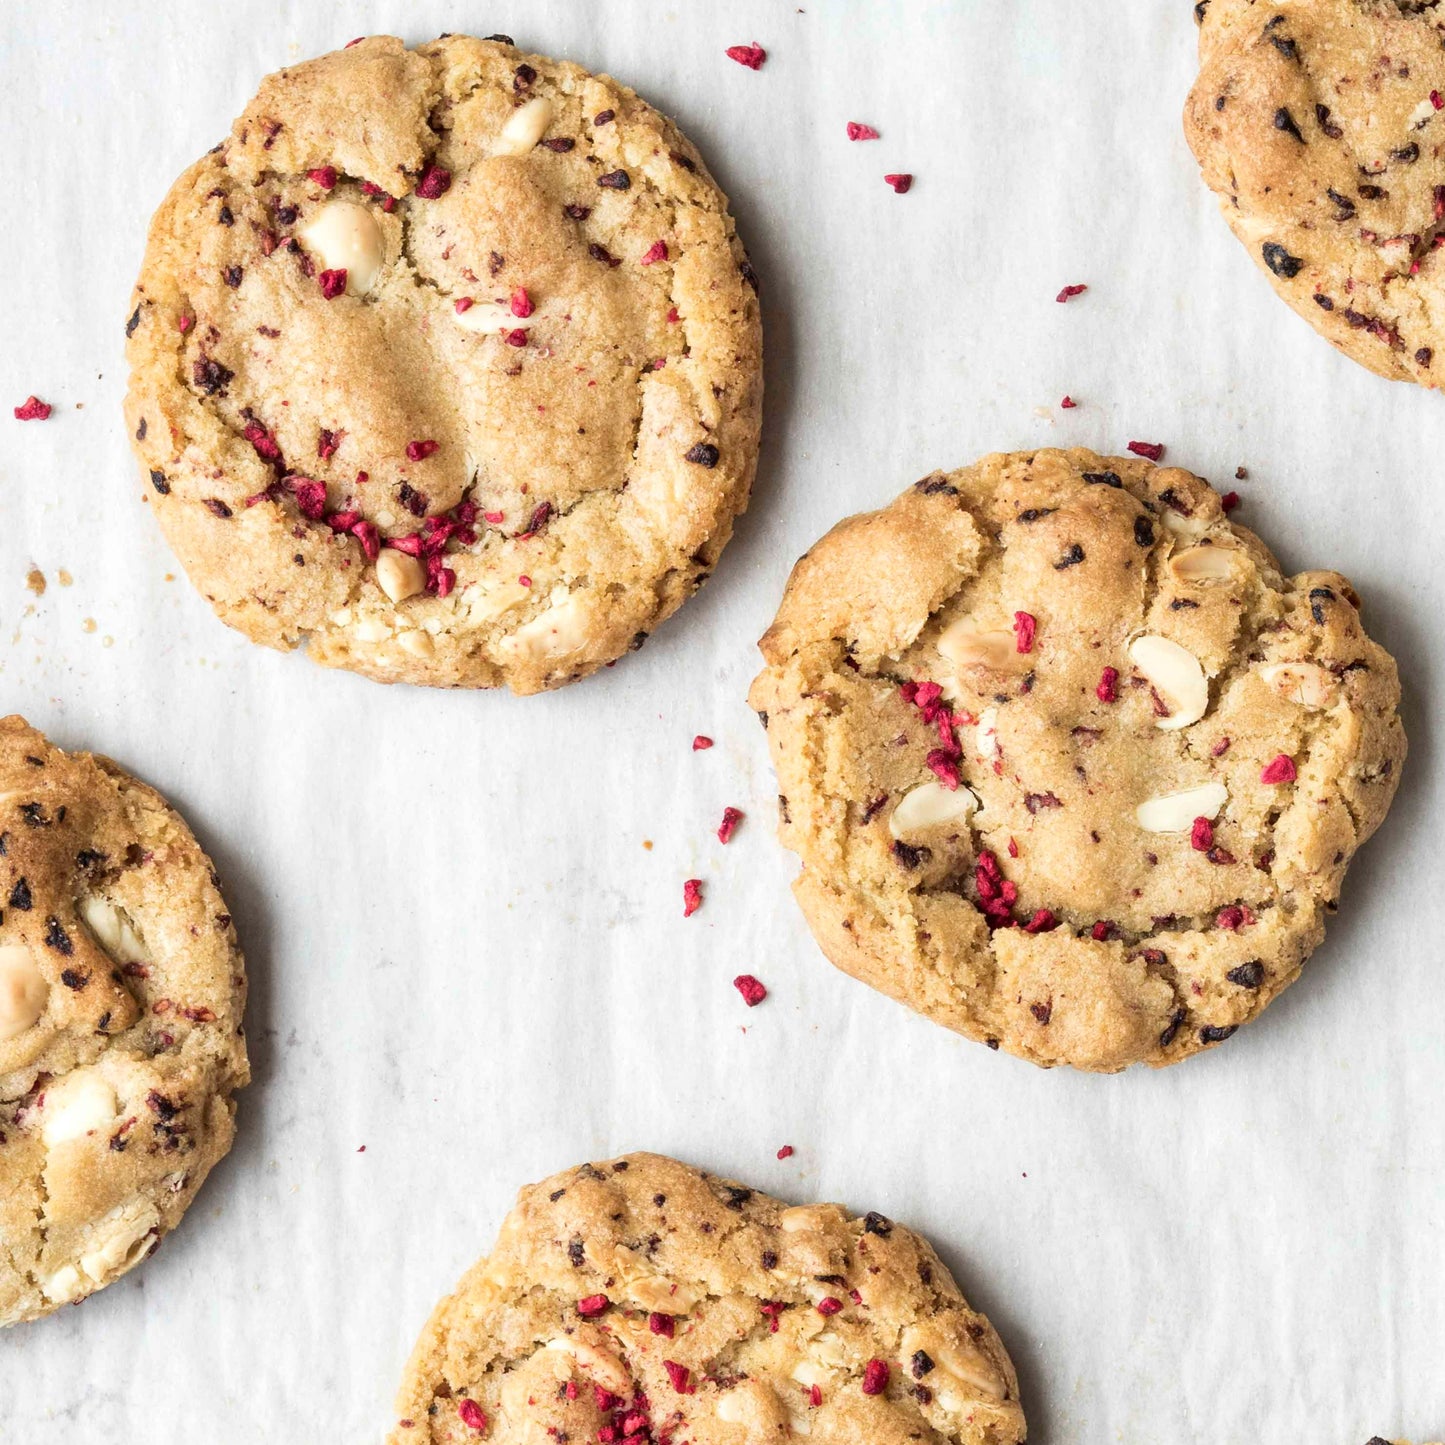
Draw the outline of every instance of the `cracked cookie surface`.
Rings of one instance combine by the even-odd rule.
[[[503,1445],[611,1440],[657,1445],[744,1445],[805,1435],[820,1445],[1005,1445],[1025,1438],[1016,1374],[988,1319],[972,1310],[927,1240],[874,1212],[858,1219],[836,1204],[794,1206],[659,1155],[634,1154],[573,1169],[522,1190],[491,1254],[477,1263],[433,1313],[414,1350],[398,1399],[399,1421],[390,1445],[458,1445],[483,1439]]]
[[[255,640],[381,680],[533,692],[578,679],[637,646],[707,578],[747,501],[756,465],[761,403],[761,330],[755,279],[719,188],[674,125],[617,82],[492,41],[450,35],[412,50],[379,36],[269,76],[226,140],[179,179],[154,219],[129,319],[127,420],[157,518],[190,577],[223,619]]]
[[[1200,20],[1200,71],[1184,110],[1185,135],[1229,225],[1284,299],[1341,351],[1382,376],[1437,388],[1445,377],[1445,259],[1440,253],[1445,207],[1445,17],[1436,6],[1389,0],[1206,0],[1195,8]]]
[[[30,1319],[86,1297],[140,1262],[179,1221],[214,1164],[228,1151],[233,1137],[234,1091],[249,1079],[240,1027],[246,989],[242,957],[211,864],[182,820],[158,795],[103,757],[61,751],[17,717],[0,720],[0,1325]]]
[[[761,649],[767,664],[749,693],[766,726],[780,787],[780,839],[803,860],[794,890],[823,952],[841,969],[953,1029],[1036,1062],[1112,1072],[1137,1061],[1165,1065],[1227,1038],[1289,984],[1322,936],[1350,858],[1386,815],[1405,754],[1395,661],[1363,632],[1357,598],[1344,578],[1323,570],[1286,578],[1256,536],[1227,520],[1217,493],[1190,472],[1076,449],[989,456],[970,468],[925,478],[883,510],[843,521],[798,562]]]

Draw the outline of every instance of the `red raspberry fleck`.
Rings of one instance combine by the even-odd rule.
[[[950,790],[956,790],[962,782],[956,755],[942,748],[930,751],[926,759],[926,764],[944,786]]]
[[[519,286],[513,290],[510,299],[510,309],[513,315],[521,319],[529,318],[533,313],[535,308],[525,288]]]
[[[1060,405],[1062,409],[1076,409],[1078,404],[1074,401],[1070,395],[1065,395],[1062,399]]]
[[[669,324],[678,324],[681,318],[676,306],[669,308],[666,319]]]
[[[1027,934],[1034,934],[1052,931],[1059,926],[1059,920],[1046,908],[1040,908],[1023,927],[1023,931]]]
[[[1118,700],[1117,686],[1120,675],[1118,669],[1111,666],[1104,668],[1099,682],[1096,689],[1096,696],[1101,702],[1112,703]]]
[[[1033,649],[1038,620],[1031,614],[1023,611],[1017,611],[1014,615],[1013,628],[1016,635],[1016,651],[1020,654],[1029,654]]]
[[[1238,491],[1230,491],[1221,496],[1221,502],[1222,510],[1227,514],[1231,512],[1240,505],[1241,499]]]
[[[42,401],[34,395],[30,395],[21,406],[15,407],[13,411],[15,418],[24,421],[49,419],[53,409],[51,405]]]
[[[784,1308],[783,1303],[776,1301],[760,1301],[760,1313],[770,1321],[770,1333],[774,1334],[778,1332],[780,1316]]]
[[[699,734],[694,737],[692,744],[692,750],[697,751],[711,749],[714,745],[713,739],[705,735]]]
[[[1096,941],[1108,941],[1114,937],[1117,926],[1112,920],[1101,920],[1095,922],[1091,930],[1091,938]]]
[[[319,429],[317,448],[318,458],[324,461],[329,459],[334,455],[346,433],[342,430],[333,431],[324,427]]]
[[[1165,449],[1163,444],[1150,443],[1138,441],[1130,441],[1127,445],[1128,451],[1156,463],[1161,460]]]
[[[326,488],[325,483],[301,477],[291,477],[286,480],[286,485],[295,498],[298,509],[309,521],[320,521],[324,517],[326,505]]]
[[[690,917],[702,906],[702,881],[698,879],[689,879],[684,882],[683,888],[684,902],[684,918]]]
[[[675,1392],[682,1394],[692,1394],[694,1390],[690,1383],[690,1370],[685,1366],[674,1361],[664,1361],[664,1367]]]
[[[423,540],[419,533],[413,533],[407,535],[388,539],[386,545],[394,549],[414,557],[421,557],[423,552]]]
[[[912,173],[889,173],[884,176],[885,181],[897,194],[905,194],[910,190],[913,180]]]
[[[605,1294],[600,1293],[581,1298],[576,1306],[577,1313],[584,1319],[592,1319],[600,1317],[610,1308],[610,1300]]]
[[[263,424],[255,420],[250,420],[243,429],[243,435],[263,459],[274,462],[280,459],[281,455],[279,446]]]
[[[454,302],[454,309],[457,314],[464,314],[472,308],[475,303],[474,299],[470,297],[459,297]]]
[[[334,299],[345,292],[348,272],[345,268],[320,271],[318,281],[323,297],[328,300]]]
[[[470,1399],[462,1399],[458,1407],[458,1415],[463,1425],[477,1432],[484,1432],[488,1427],[488,1418],[477,1403]]]
[[[506,344],[518,348],[525,347],[528,343],[528,335],[526,330],[522,328],[515,328],[505,332],[503,338]]]
[[[519,585],[530,588],[532,585],[532,578],[526,574],[521,574],[518,579]]]
[[[734,986],[739,992],[747,1006],[751,1008],[761,1003],[767,996],[768,990],[757,978],[749,974],[744,974],[736,977],[733,981]]]
[[[659,1312],[652,1312],[649,1316],[649,1329],[651,1333],[667,1338],[673,1338],[675,1330],[675,1321],[672,1315]]]
[[[1216,916],[1216,925],[1221,928],[1232,931],[1238,930],[1246,923],[1246,912],[1244,908],[1238,905],[1231,905],[1219,910]]]
[[[309,169],[306,174],[309,180],[326,191],[332,190],[338,182],[338,173],[335,167],[328,165],[323,167]]]
[[[1288,755],[1279,754],[1265,766],[1260,775],[1261,783],[1271,785],[1293,782],[1297,779],[1297,767]]]
[[[452,172],[433,164],[427,168],[420,178],[415,189],[416,196],[423,199],[437,199],[450,188],[452,181]]]
[[[864,1395],[875,1396],[881,1394],[887,1386],[890,1370],[888,1364],[881,1360],[874,1358],[869,1361],[865,1369],[862,1387]]]
[[[1010,837],[1007,848],[1008,853],[1011,858],[1018,858],[1020,850],[1015,839]]]
[[[721,824],[716,832],[721,843],[726,844],[730,842],[738,825],[744,819],[744,815],[737,807],[727,806],[724,810]]]
[[[340,511],[332,514],[326,519],[332,530],[338,533],[349,533],[361,521],[361,515],[359,511],[353,509]]]
[[[189,331],[195,320],[193,316],[182,314],[178,319],[177,323],[179,331],[183,334]]]
[[[1228,752],[1231,746],[1231,738],[1224,737],[1212,747],[1211,754],[1214,758],[1222,756]]]
[[[826,1317],[834,1316],[844,1308],[842,1301],[835,1297],[827,1296],[820,1300],[816,1306],[818,1313]]]
[[[1437,111],[1445,107],[1445,98],[1442,98],[1441,93],[1437,90],[1432,89],[1429,94],[1429,99],[1433,107]]]
[[[754,71],[760,69],[767,57],[767,51],[755,42],[751,45],[736,45],[727,48],[726,53],[730,59]]]
[[[428,458],[439,449],[439,443],[434,440],[413,440],[406,445],[405,452],[408,459],[415,462]]]
[[[1191,845],[1194,850],[1207,853],[1213,846],[1214,838],[1213,825],[1209,818],[1201,816],[1194,819],[1191,830]]]
[[[822,1394],[820,1386],[815,1384],[809,1387],[809,1396],[810,1404],[816,1408],[821,1406],[822,1400]]]
[[[868,141],[880,138],[880,132],[872,126],[865,123],[850,121],[846,127],[847,138],[851,141]]]
[[[1011,908],[1017,900],[1017,884],[1004,877],[996,856],[992,852],[985,850],[979,854],[975,869],[975,882],[980,901],[980,907],[988,923],[995,928],[1012,926]]]
[[[1088,290],[1087,284],[1071,284],[1063,287],[1056,297],[1056,302],[1065,303],[1074,297],[1082,294]]]
[[[379,555],[380,546],[379,533],[375,525],[369,521],[359,520],[348,530],[358,540],[367,559],[374,562]]]
[[[645,266],[669,259],[669,253],[667,245],[664,240],[659,239],[653,243],[642,257],[640,263]]]
[[[777,1159],[784,1160],[793,1156],[795,1151],[792,1145],[783,1145],[777,1152]]]

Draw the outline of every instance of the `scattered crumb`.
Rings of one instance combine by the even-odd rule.
[[[94,619],[87,617],[82,624],[82,630],[88,634],[96,633],[98,625]]]
[[[1237,467],[1234,475],[1236,480],[1246,480],[1248,476],[1247,470],[1245,466],[1241,465]]]
[[[38,567],[32,566],[26,574],[26,587],[37,597],[43,596],[47,587],[47,582],[43,573]]]
[[[653,840],[649,839],[644,839],[642,845],[645,850],[650,851],[653,849],[654,845]]]
[[[795,1151],[792,1145],[783,1145],[777,1152],[777,1159],[782,1160],[792,1157]]]
[[[74,580],[72,574],[67,570],[62,568],[58,570],[57,579],[59,583],[62,587],[68,587],[72,585]]]

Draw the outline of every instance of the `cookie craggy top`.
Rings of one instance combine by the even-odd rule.
[[[0,720],[0,1325],[31,1318],[90,1294],[141,1260],[180,1218],[212,1166],[231,1147],[234,1090],[248,1080],[246,1050],[239,1031],[245,988],[241,955],[209,862],[182,821],[159,796],[101,757],[60,752],[17,717]]]
[[[161,525],[190,574],[225,620],[273,647],[307,644],[314,659],[389,680],[534,691],[578,678],[636,645],[708,575],[746,502],[755,466],[760,404],[760,326],[754,279],[720,192],[674,125],[616,82],[491,41],[448,36],[414,50],[380,36],[270,76],[225,142],[181,177],[155,218],[129,321],[129,422]]]
[[[1385,377],[1439,386],[1445,361],[1445,261],[1440,252],[1445,193],[1445,17],[1436,6],[1390,0],[1206,0],[1195,8],[1201,21],[1200,72],[1185,109],[1186,137],[1230,225],[1290,305],[1348,355]]]
[[[996,455],[958,472],[927,477],[886,509],[842,522],[798,563],[762,650],[768,665],[752,686],[780,779],[782,840],[804,860],[795,889],[821,946],[840,967],[951,1027],[1037,1062],[1113,1071],[1136,1061],[1166,1064],[1227,1037],[1291,981],[1321,936],[1351,855],[1385,816],[1404,756],[1395,662],[1363,633],[1354,591],[1334,572],[1285,577],[1256,537],[1227,520],[1217,493],[1188,472],[1078,450]]]
[[[505,1445],[623,1440],[641,1445],[739,1445],[805,1436],[821,1445],[1002,1445],[1025,1438],[1014,1367],[988,1320],[971,1310],[928,1242],[876,1213],[855,1219],[839,1205],[791,1206],[658,1155],[636,1154],[574,1169],[522,1190],[493,1250],[436,1309],[416,1347],[397,1403],[401,1418],[391,1445],[456,1445],[483,1440]]]

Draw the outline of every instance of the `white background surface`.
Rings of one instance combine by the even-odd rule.
[[[1012,1349],[1039,1445],[1339,1441],[1445,1432],[1445,1046],[1440,1037],[1442,772],[1430,725],[1445,710],[1442,539],[1445,400],[1348,364],[1278,303],[1203,191],[1178,123],[1196,40],[1185,0],[960,0],[950,5],[531,3],[219,4],[6,0],[0,38],[0,143],[7,161],[0,431],[0,711],[20,711],[63,745],[108,751],[172,797],[216,857],[250,963],[253,1086],[241,1096],[238,1144],[156,1259],[79,1308],[0,1336],[0,1440],[9,1445],[376,1442],[407,1352],[432,1303],[487,1246],[519,1184],[631,1147],[668,1151],[786,1196],[876,1208],[929,1234]],[[267,71],[382,29],[419,42],[443,30],[513,33],[521,45],[615,73],[681,122],[729,192],[762,280],[769,398],[755,500],[713,581],[637,655],[589,682],[537,699],[392,690],[254,647],[222,626],[181,578],[147,510],[120,421],[122,325],[149,215],[178,171],[219,139]],[[1401,659],[1412,753],[1393,816],[1353,868],[1331,935],[1294,989],[1224,1048],[1164,1073],[1102,1078],[1041,1071],[948,1034],[832,971],[813,947],[787,890],[794,863],[771,838],[774,783],[745,689],[791,561],[835,520],[986,451],[1052,443],[1119,449],[1131,438],[1165,441],[1170,459],[1225,485],[1246,464],[1242,513],[1291,567],[1335,565],[1359,586],[1371,630]],[[58,407],[46,425],[12,423],[9,409],[33,390]],[[771,56],[756,75],[724,58],[725,45],[757,39]],[[746,969],[773,992],[748,1012],[729,983]],[[728,849],[712,836],[725,803],[749,815]],[[706,906],[684,922],[680,883],[705,878]],[[849,145],[847,120],[872,121],[885,139]],[[32,562],[52,581],[43,601],[24,590]],[[918,176],[903,198],[880,179],[894,169]],[[1067,307],[1053,301],[1066,281],[1091,288]]]

